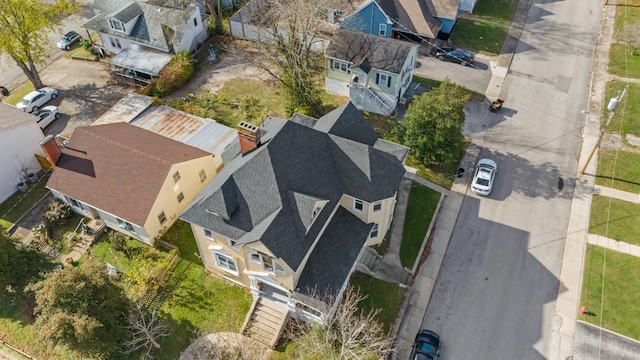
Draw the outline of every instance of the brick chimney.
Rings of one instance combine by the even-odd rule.
[[[241,154],[244,156],[257,148],[259,144],[260,140],[260,135],[258,127],[242,121],[237,125],[237,129],[240,145]]]
[[[59,159],[62,153],[61,149],[55,139],[51,134],[46,137],[40,142],[40,146],[41,146],[47,158],[54,168]]]

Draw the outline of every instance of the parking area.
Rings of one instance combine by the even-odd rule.
[[[66,137],[70,136],[76,127],[89,125],[105,112],[126,94],[128,89],[113,83],[109,63],[77,60],[62,56],[41,71],[41,76],[44,83],[59,90],[59,96],[49,104],[58,106],[62,116],[44,130],[46,135],[50,134],[54,135],[59,134]]]

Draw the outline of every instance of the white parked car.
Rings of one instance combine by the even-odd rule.
[[[480,159],[477,165],[471,186],[471,190],[475,193],[482,196],[488,196],[492,189],[493,184],[497,170],[497,166],[496,162],[490,159]]]
[[[17,108],[30,113],[36,111],[43,105],[49,101],[56,98],[58,94],[58,92],[55,88],[47,87],[42,88],[42,89],[28,93],[16,106]]]
[[[61,117],[61,114],[56,106],[49,105],[51,106],[45,106],[40,110],[33,113],[37,118],[37,122],[40,128],[43,129],[53,122]]]

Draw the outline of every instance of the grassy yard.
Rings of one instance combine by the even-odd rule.
[[[34,185],[30,187],[28,191],[24,193],[17,191],[6,200],[0,204],[0,227],[7,229],[15,223],[20,217],[46,194],[50,191],[45,187],[48,177],[41,177]]]
[[[396,284],[377,279],[362,273],[356,272],[351,280],[351,285],[362,294],[368,296],[357,305],[365,313],[373,309],[379,309],[380,313],[378,314],[377,319],[383,326],[385,331],[389,331],[398,313],[403,300],[406,290]]]
[[[519,2],[518,0],[490,0],[488,1],[478,1],[473,11],[473,16],[482,19],[493,22],[501,23],[506,25],[510,25]]]
[[[590,220],[589,233],[597,234],[621,241],[633,244],[640,245],[640,229],[636,226],[640,221],[640,205],[620,200],[598,195],[593,195],[590,216]],[[609,212],[609,203],[611,200],[610,213]]]
[[[618,133],[623,136],[628,134],[640,136],[640,84],[629,83],[627,94],[618,105],[615,112],[608,129],[608,133]],[[618,81],[612,81],[607,83],[605,95],[604,104],[608,104],[610,99],[617,96],[624,88],[626,83]],[[608,112],[605,107],[606,116],[602,116],[605,120],[608,116]]]
[[[158,342],[162,345],[162,357],[171,359],[178,358],[180,353],[199,335],[217,331],[239,331],[251,304],[251,295],[246,289],[232,285],[225,281],[209,276],[203,266],[184,258],[177,264],[176,269],[167,282],[167,291],[162,295],[164,299],[161,306],[162,317],[169,325],[171,336],[163,338]],[[95,245],[92,249],[92,254],[104,261],[112,264],[122,271],[126,271],[135,259],[128,258],[124,253],[113,250],[106,240]],[[190,254],[191,245],[186,245],[183,237],[178,243],[181,251]],[[135,247],[145,246],[132,241],[131,243]],[[188,225],[180,227],[179,233],[186,228],[189,229]]]
[[[204,265],[198,256],[199,252],[193,233],[189,224],[179,219],[178,219],[161,239],[177,246],[178,246],[182,258],[198,265]]]
[[[583,285],[580,306],[587,306],[587,314],[578,316],[580,319],[640,341],[640,309],[637,305],[637,297],[640,292],[640,272],[632,270],[640,268],[640,258],[616,252],[611,250],[607,250],[605,259],[605,249],[594,245],[587,245],[583,277]],[[603,289],[603,272],[605,276]]]
[[[17,88],[18,89],[13,90],[9,96],[4,98],[3,101],[4,103],[15,106],[25,95],[34,90],[33,86],[31,82],[27,82],[22,85]]]
[[[504,42],[508,33],[509,27],[505,25],[473,20],[473,18],[459,18],[452,36],[452,40],[456,47],[464,48],[478,53],[482,53],[491,56],[496,56],[500,54]]]
[[[420,249],[425,237],[432,218],[433,217],[440,198],[440,193],[419,184],[415,183],[412,186],[408,203],[403,233],[403,238],[400,250],[400,259],[403,267],[411,269],[418,258]]]
[[[640,78],[640,51],[636,51],[631,55],[632,48],[630,46],[623,43],[615,43],[610,45],[609,62],[609,66],[608,71],[610,74],[628,78]]]
[[[634,193],[640,193],[640,153],[625,151],[616,151],[612,149],[601,149],[598,154],[598,166],[596,180],[596,184],[614,188]],[[616,179],[611,181],[614,174]],[[614,169],[615,162],[615,174],[613,173]]]

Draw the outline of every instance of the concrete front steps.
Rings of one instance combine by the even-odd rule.
[[[274,302],[258,296],[254,301],[245,321],[242,332],[244,335],[254,339],[272,348],[274,348],[280,336],[288,318],[288,310],[279,306]]]

